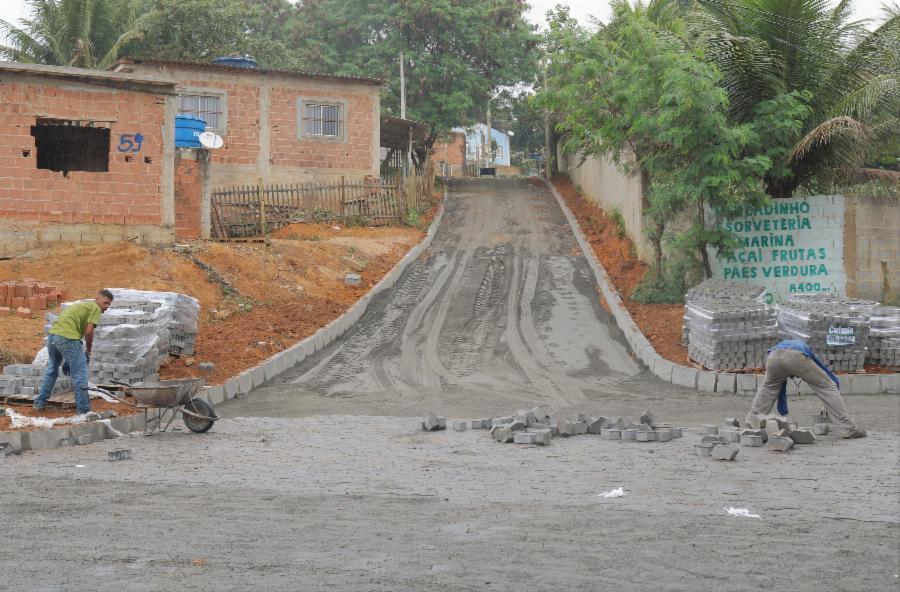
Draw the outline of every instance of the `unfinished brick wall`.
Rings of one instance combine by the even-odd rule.
[[[188,158],[178,153],[175,164],[175,194],[174,198],[175,206],[175,230],[176,238],[183,239],[195,239],[201,237],[201,211],[203,195],[202,162],[193,158]]]
[[[275,87],[271,89],[269,115],[271,164],[279,166],[311,167],[329,169],[345,169],[363,171],[371,171],[373,162],[373,144],[378,142],[377,138],[373,139],[375,114],[373,100],[370,95],[348,92],[338,93],[333,89],[326,89],[311,82],[301,87]],[[346,127],[346,142],[324,139],[298,139],[298,130],[302,124],[298,119],[298,97],[313,98],[320,97],[324,100],[338,98],[346,105],[343,122]]]
[[[461,132],[453,132],[449,141],[435,144],[434,153],[434,160],[437,162],[444,162],[453,166],[455,171],[458,167],[461,171],[465,164],[465,153],[466,147],[465,134]]]
[[[0,82],[0,218],[7,220],[64,223],[132,224],[161,224],[162,196],[160,184],[163,149],[161,137],[165,106],[165,97],[135,91],[82,88],[75,86],[34,84],[7,79]],[[110,127],[109,172],[70,171],[66,176],[61,172],[37,168],[37,152],[30,128],[36,123],[36,117],[71,120],[107,121],[96,124]],[[120,152],[117,148],[122,134],[139,134],[144,137],[139,151]]]
[[[226,123],[223,137],[225,141],[223,148],[212,151],[212,162],[227,165],[256,165],[260,147],[260,93],[257,81],[252,79],[242,83],[227,83],[197,78],[178,82],[182,86],[213,90],[227,93],[224,106]]]

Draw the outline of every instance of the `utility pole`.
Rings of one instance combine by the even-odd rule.
[[[485,145],[486,153],[486,167],[491,167],[493,163],[492,137],[491,120],[491,114],[490,99],[488,99],[486,114],[486,127],[487,125],[486,136],[487,136]]]
[[[545,158],[545,178],[549,180],[551,176],[550,133],[550,122],[549,109],[545,109],[544,118],[544,136]],[[547,63],[545,57],[543,67],[543,76],[544,92],[547,92]]]
[[[400,117],[405,120],[406,116],[406,96],[405,83],[404,60],[404,55],[402,51],[400,53]]]

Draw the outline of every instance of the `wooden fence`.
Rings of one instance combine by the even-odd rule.
[[[300,222],[312,223],[323,222],[350,225],[399,225],[405,223],[408,213],[414,208],[421,211],[431,203],[434,189],[433,169],[429,163],[421,173],[402,177],[381,179],[370,177],[357,181],[349,181],[342,177],[340,181],[323,183],[285,184],[264,185],[260,182],[256,184],[224,187],[212,192],[211,228],[214,238],[240,238],[267,235],[287,225]]]

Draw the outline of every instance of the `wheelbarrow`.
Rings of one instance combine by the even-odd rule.
[[[180,412],[188,429],[196,433],[207,432],[218,418],[211,404],[204,400],[195,396],[200,387],[206,383],[204,378],[192,379],[170,380],[134,385],[117,381],[113,381],[123,387],[123,393],[136,399],[136,404],[115,397],[122,402],[143,410],[145,422],[144,434],[150,434],[158,430],[165,432]],[[158,411],[154,414],[149,412],[153,409]]]

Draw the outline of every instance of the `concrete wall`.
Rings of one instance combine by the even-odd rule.
[[[73,81],[52,81],[35,76],[6,73],[0,81],[0,245],[5,253],[21,251],[28,245],[49,241],[93,242],[138,236],[150,242],[171,241],[174,210],[170,163],[173,150],[167,149],[167,139],[172,132],[166,117],[174,106],[175,97],[134,90],[105,88]],[[37,150],[30,130],[38,118],[89,121],[110,129],[109,167],[107,172],[70,171],[66,173],[37,168]],[[124,151],[120,141],[124,134],[143,135],[139,150]]]
[[[900,304],[900,208],[900,202],[896,198],[847,195],[845,199],[845,226],[844,254],[846,277],[846,295],[853,297],[871,299],[894,305]]]
[[[221,71],[212,68],[183,65],[147,63],[122,66],[135,73],[175,79],[180,92],[203,90],[221,94],[225,121],[220,132],[224,139],[224,147],[212,151],[209,168],[211,182],[217,186],[256,182],[261,178],[266,183],[281,183],[336,180],[343,176],[358,178],[379,174],[380,114],[379,86],[369,83],[308,78],[276,73]],[[299,138],[298,103],[299,98],[324,99],[344,104],[344,123],[346,132],[340,140]]]
[[[573,183],[581,187],[583,195],[600,206],[608,213],[618,210],[623,216],[627,235],[635,244],[638,257],[645,262],[650,262],[653,258],[652,247],[646,237],[643,225],[643,204],[641,180],[637,177],[625,174],[610,158],[587,157],[580,165],[581,155],[567,155],[560,149],[557,154],[559,170],[569,175]]]

